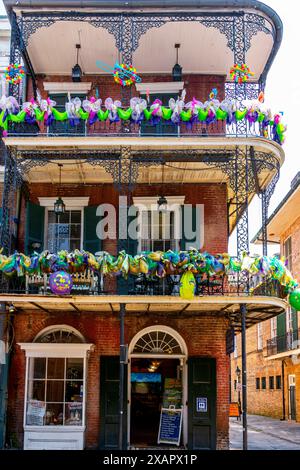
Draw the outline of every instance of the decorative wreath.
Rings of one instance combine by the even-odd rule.
[[[136,78],[137,78],[136,74],[136,70],[132,65],[128,65],[123,63],[118,67],[114,69],[114,78],[115,82],[123,86],[130,86],[136,82]],[[129,77],[125,79],[120,77],[120,74],[123,75],[123,71],[125,72],[125,76]]]
[[[19,84],[22,80],[25,74],[25,72],[22,65],[14,64],[9,64],[5,71],[5,77],[7,82],[14,84]]]
[[[237,83],[242,84],[240,83],[245,83],[250,77],[254,75],[254,73],[250,71],[249,67],[245,64],[241,64],[234,64],[232,68],[230,70],[230,78],[236,82]]]

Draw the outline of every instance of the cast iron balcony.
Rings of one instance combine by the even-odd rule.
[[[284,335],[275,337],[271,339],[267,340],[267,356],[271,356],[280,353],[293,350],[300,348],[300,329],[296,329],[288,332]]]

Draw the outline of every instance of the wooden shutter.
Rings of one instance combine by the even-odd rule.
[[[124,279],[122,276],[118,276],[117,281],[117,290],[119,295],[127,295],[134,290],[134,280],[132,276],[128,276],[128,279]],[[127,240],[118,240],[118,252],[125,248],[127,253],[133,256],[137,255],[137,251],[138,241],[133,239],[128,236]],[[135,215],[127,215],[127,227],[136,217]]]
[[[119,425],[119,393],[120,361],[119,356],[102,356],[100,360],[100,449],[118,449]],[[123,433],[123,447],[126,448],[127,442],[127,364],[125,367],[124,394],[124,411],[125,411],[123,419],[124,426]]]
[[[278,315],[276,321],[277,319],[277,354],[286,350],[286,313],[281,313],[283,314]]]
[[[215,359],[191,357],[188,360],[188,448],[195,450],[216,450],[216,366]]]
[[[25,242],[25,253],[28,254],[32,253],[34,251],[43,251],[44,245],[44,236],[45,214],[45,208],[39,205],[28,202],[26,209],[26,219]],[[32,243],[40,243],[41,247],[37,250],[32,248]]]
[[[102,240],[98,238],[96,233],[97,225],[102,218],[96,215],[96,211],[98,206],[88,206],[84,208],[84,230],[83,249],[90,252],[94,254],[97,252],[102,250]]]

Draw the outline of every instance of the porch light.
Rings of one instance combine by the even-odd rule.
[[[81,47],[81,45],[80,44],[76,44],[77,54],[77,61],[73,68],[72,69],[72,81],[75,82],[81,82],[82,71],[81,68],[78,63],[78,58],[79,50]]]
[[[174,81],[182,81],[182,67],[179,65],[178,60],[178,49],[180,48],[180,44],[175,44],[176,54],[176,63],[173,68],[172,71],[173,82]]]
[[[160,196],[158,200],[157,199],[158,210],[162,212],[166,212],[167,210],[168,202],[165,196]]]
[[[238,378],[240,377],[241,371],[239,367],[237,366],[236,370],[236,374]]]
[[[65,211],[65,205],[60,195],[61,183],[61,169],[63,165],[59,163],[58,165],[59,167],[59,195],[57,199],[54,204],[54,211],[57,216],[58,216],[64,213]]]

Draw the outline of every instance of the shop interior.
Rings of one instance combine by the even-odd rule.
[[[157,446],[161,408],[168,408],[171,406],[178,408],[182,408],[182,369],[179,359],[133,358],[131,365],[131,417],[130,421],[131,427],[130,432],[131,440],[131,444],[142,447],[153,446]]]

